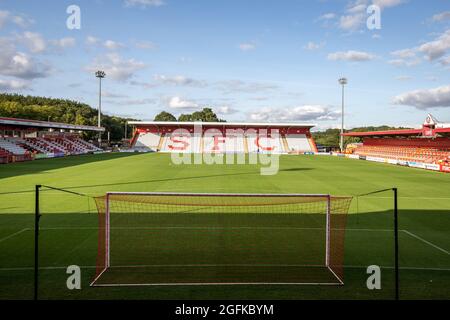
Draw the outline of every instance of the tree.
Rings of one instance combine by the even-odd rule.
[[[170,113],[165,111],[163,111],[161,112],[155,116],[154,121],[177,121],[176,117]]]
[[[178,119],[179,122],[189,122],[193,121],[192,119],[192,115],[190,114],[181,114]]]
[[[195,112],[192,115],[192,119],[193,121],[212,122],[219,122],[219,120],[217,116],[213,111],[211,108],[203,108],[203,110]]]

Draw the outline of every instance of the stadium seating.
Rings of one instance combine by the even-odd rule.
[[[413,161],[427,163],[438,163],[442,161],[448,161],[450,158],[450,146],[447,147],[445,140],[406,139],[366,139],[363,145],[358,146],[353,152],[357,155],[379,157],[389,159],[408,161]]]
[[[85,152],[91,152],[102,151],[102,149],[86,141],[79,138],[73,138],[71,141],[76,144],[80,146],[82,148],[84,148]]]
[[[311,147],[305,134],[288,134],[287,136],[286,134],[286,139],[289,150],[287,151],[292,152],[308,152],[313,151]]]
[[[0,139],[0,148],[14,155],[23,155],[27,153],[29,151],[25,149],[17,144],[6,139]]]
[[[148,148],[156,151],[159,147],[161,138],[161,135],[157,133],[147,132],[141,132],[143,133],[139,133],[138,137],[135,143],[135,148],[139,149],[143,149]]]
[[[52,155],[56,155],[60,156],[65,155],[71,155],[84,154],[92,152],[100,151],[101,149],[75,136],[62,136],[46,137],[28,137],[24,138],[16,137],[6,137],[0,138],[0,163],[6,163],[20,161],[32,160],[35,155],[43,154],[47,156]]]

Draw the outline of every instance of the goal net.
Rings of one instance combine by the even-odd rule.
[[[317,284],[342,285],[344,280],[343,268],[346,215],[352,198],[325,195],[281,194],[208,194],[164,193],[124,193],[112,192],[96,199],[99,216],[97,268],[91,286],[161,285],[280,284]]]

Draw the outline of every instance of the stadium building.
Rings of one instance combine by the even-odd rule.
[[[76,125],[52,122],[0,117],[0,164],[5,163],[27,161],[37,159],[58,157],[97,152],[102,151],[98,147],[82,139],[79,135],[84,131],[102,132],[106,129],[92,126]]]
[[[294,123],[236,123],[214,122],[140,122],[136,121],[128,123],[136,128],[131,143],[131,147],[136,150],[149,151],[190,153],[201,153],[208,152],[223,153],[227,152],[234,153],[245,153],[262,152],[283,154],[294,153],[317,152],[317,148],[309,130],[315,125]]]
[[[438,171],[450,172],[450,123],[441,123],[429,113],[420,129],[410,129],[379,131],[363,132],[353,132],[345,133],[344,136],[349,137],[357,137],[363,139],[362,143],[349,145],[346,152],[351,157],[378,162],[382,162]]]

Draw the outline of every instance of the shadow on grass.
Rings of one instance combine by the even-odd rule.
[[[40,296],[44,299],[251,299],[393,299],[394,295],[392,212],[388,210],[361,214],[356,221],[356,215],[348,215],[345,243],[345,286],[242,286],[228,287],[224,286],[174,287],[130,287],[96,288],[89,287],[89,283],[95,272],[95,262],[97,250],[97,219],[96,215],[76,214],[54,214],[44,215],[42,219],[41,257]],[[448,299],[449,262],[448,256],[423,240],[444,248],[450,219],[448,210],[402,210],[400,214],[400,229],[405,229],[424,240],[418,239],[404,232],[400,232],[400,287],[402,299]],[[0,225],[5,228],[31,228],[2,242],[2,248],[9,258],[3,265],[12,269],[0,268],[0,299],[31,299],[33,291],[33,260],[32,215],[0,215]],[[65,286],[67,276],[65,267],[71,264],[83,265],[82,290],[69,291]],[[368,290],[366,286],[367,275],[366,266],[378,264],[382,267],[382,290]],[[200,217],[202,221],[176,217],[160,218],[153,223],[171,223],[170,219],[187,225],[202,222],[206,225],[217,222],[217,220]],[[290,220],[270,219],[266,222],[268,227],[281,227],[292,226],[292,217],[285,217]],[[251,222],[245,216],[234,215],[232,225],[241,226]],[[8,236],[17,230],[9,230],[2,237]],[[252,221],[263,223],[263,218]],[[289,246],[284,247],[287,251]]]
[[[44,159],[24,162],[20,162],[3,165],[0,165],[0,179],[11,177],[15,177],[26,174],[31,174],[40,173],[47,171],[90,163],[116,159],[138,155],[137,154],[127,153],[105,153],[103,154],[69,156],[65,157],[48,159]]]
[[[312,168],[300,168],[296,167],[298,168],[293,168],[281,169],[278,171],[283,172],[291,172],[304,171],[315,170]]]
[[[117,186],[131,185],[151,183],[171,182],[175,181],[192,180],[208,178],[226,177],[246,175],[259,174],[258,172],[240,172],[242,173],[223,174],[205,175],[199,176],[199,175],[187,177],[181,177],[160,179],[132,181],[115,183],[101,184],[84,185],[74,186],[49,186],[59,189],[66,190],[71,191],[69,190],[84,189],[100,187]],[[33,190],[22,190],[24,191],[4,192],[0,193],[0,197],[2,195],[29,193],[36,192]],[[41,190],[41,193],[52,189],[46,189],[44,185],[44,189]]]

